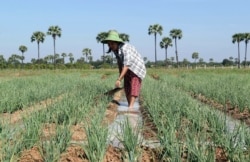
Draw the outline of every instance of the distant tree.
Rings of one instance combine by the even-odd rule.
[[[37,31],[36,32],[35,31],[31,37],[31,42],[32,42],[36,41],[38,46],[38,61],[40,58],[40,43],[43,43],[45,39],[45,34],[43,32]]]
[[[83,64],[85,62],[85,58],[84,57],[80,57],[80,58],[76,60],[76,64],[77,63]]]
[[[171,59],[172,64],[173,66],[174,58],[174,57],[169,58]]]
[[[209,64],[212,65],[214,61],[213,58],[210,58],[209,60]]]
[[[165,49],[165,62],[166,68],[168,66],[167,63],[168,59],[167,54],[167,50],[169,46],[172,46],[172,39],[168,37],[163,37],[161,42],[160,43],[160,47]]]
[[[6,61],[3,55],[0,55],[0,60],[1,70],[3,68]]]
[[[71,65],[72,64],[74,60],[73,54],[71,53],[68,54]]]
[[[199,58],[199,64],[203,64],[204,63],[204,59],[203,58]]]
[[[48,55],[48,60],[51,62],[49,63],[54,63],[55,57],[55,55]]]
[[[59,37],[61,37],[61,28],[60,27],[56,25],[57,26],[51,26],[48,28],[47,35],[51,35],[53,39],[54,54],[54,58],[55,58],[56,52],[56,44],[55,43],[57,35]],[[54,63],[55,65],[55,61],[54,59]]]
[[[199,53],[197,52],[193,52],[192,57],[193,60],[194,58],[195,62],[195,67],[196,65],[196,61],[199,57]]]
[[[124,33],[120,33],[119,36],[124,42],[129,42],[129,35]]]
[[[182,30],[178,29],[172,29],[170,32],[170,36],[173,37],[171,38],[175,40],[175,47],[176,59],[177,67],[179,67],[178,55],[177,48],[177,39],[181,39],[182,37]]]
[[[103,40],[107,38],[108,34],[108,32],[102,32],[98,34],[96,38],[96,39],[98,43],[103,41]],[[103,49],[103,63],[104,63],[105,49],[104,43],[102,43]]]
[[[245,48],[245,58],[244,67],[246,67],[247,61],[247,46],[250,39],[250,33],[244,33],[243,36],[244,34]]]
[[[54,61],[54,65],[56,63],[60,63],[61,62],[60,59],[60,54],[56,53],[58,54],[56,54],[53,56],[54,60],[53,58]]]
[[[188,59],[184,58],[182,63],[183,63],[184,66],[187,66],[189,63]]]
[[[67,57],[67,54],[66,53],[62,53],[61,55],[63,58],[63,63],[65,63],[65,57]]]
[[[9,64],[13,64],[16,68],[19,63],[20,65],[20,61],[22,58],[23,57],[16,54],[13,54],[9,57],[8,62]]]
[[[93,56],[88,56],[89,63],[90,62],[94,61],[93,60]]]
[[[155,25],[150,25],[148,29],[148,33],[149,35],[153,34],[155,39],[154,41],[155,45],[155,65],[156,67],[157,59],[157,51],[156,46],[157,38],[157,34],[162,35],[163,29],[163,27],[162,26],[158,24],[153,24]]]
[[[32,58],[31,61],[32,64],[35,64],[36,63],[36,59],[34,58]]]
[[[234,58],[235,62],[235,64],[239,65],[238,64],[238,58]]]
[[[237,59],[238,63],[237,61],[238,67],[239,69],[240,67],[240,42],[244,40],[244,35],[240,33],[236,33],[238,34],[234,34],[232,37],[232,43],[236,43],[237,41],[238,49],[238,61]]]
[[[222,64],[224,66],[228,66],[233,65],[233,61],[231,61],[228,59],[223,59]]]
[[[105,62],[109,64],[113,63],[112,62],[112,57],[109,55],[105,55]]]
[[[22,55],[22,67],[23,65],[24,56],[24,52],[28,51],[27,50],[27,47],[23,45],[22,45],[20,46],[19,47],[19,51],[21,51]]]
[[[49,62],[49,58],[50,57],[46,56],[45,55],[44,60],[47,64]]]
[[[82,51],[82,52],[85,57],[87,63],[88,57],[89,55],[90,57],[91,53],[91,49],[87,48],[84,48]]]
[[[231,55],[229,58],[230,61],[233,61],[233,57]]]

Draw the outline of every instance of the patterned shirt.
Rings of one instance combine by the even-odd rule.
[[[119,49],[118,53],[120,58],[122,58],[123,62],[123,66],[128,66],[129,69],[139,77],[142,79],[144,79],[146,75],[146,69],[145,64],[143,60],[141,55],[140,54],[135,48],[135,47],[127,43],[124,43]]]

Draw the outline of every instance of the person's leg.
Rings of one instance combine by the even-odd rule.
[[[131,79],[131,84],[130,88],[131,86],[129,97],[129,109],[133,109],[134,108],[134,104],[136,99],[139,95],[141,86],[141,79],[133,73]]]
[[[124,88],[126,96],[128,103],[128,107],[129,109],[133,109],[136,98],[140,95],[139,94],[141,86],[141,79],[131,71],[129,69],[128,71],[124,77]]]
[[[128,108],[131,109],[135,106],[134,105],[135,101],[137,97],[135,96],[130,95],[129,97],[129,101],[128,105],[129,103]]]
[[[124,87],[125,95],[129,106],[130,102],[130,92],[131,88],[130,79],[129,74],[128,76],[129,70],[126,75],[124,77]]]

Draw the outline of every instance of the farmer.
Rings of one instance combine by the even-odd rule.
[[[144,78],[146,74],[146,70],[144,62],[141,55],[140,54],[135,48],[135,47],[127,43],[123,42],[123,40],[119,37],[119,33],[115,30],[110,30],[106,39],[105,39],[101,42],[107,44],[109,48],[108,53],[112,52],[116,55],[117,62],[119,69],[119,76],[116,81],[115,84],[116,87],[120,87],[122,79],[124,80],[124,88],[126,96],[128,103],[128,108],[129,110],[133,110],[134,103],[137,97],[139,96],[142,83],[142,81]]]

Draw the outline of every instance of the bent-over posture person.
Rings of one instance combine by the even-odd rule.
[[[142,80],[145,78],[146,74],[146,70],[144,62],[141,55],[135,48],[135,47],[128,43],[123,42],[123,40],[119,37],[119,33],[115,30],[110,30],[106,39],[105,39],[101,42],[107,44],[109,48],[108,52],[112,51],[115,55],[117,60],[117,62],[119,69],[119,76],[115,83],[115,87],[120,87],[121,81],[123,78],[124,80],[124,88],[126,96],[128,102],[128,106],[129,110],[133,110],[133,108],[136,98],[139,96],[142,83]]]

